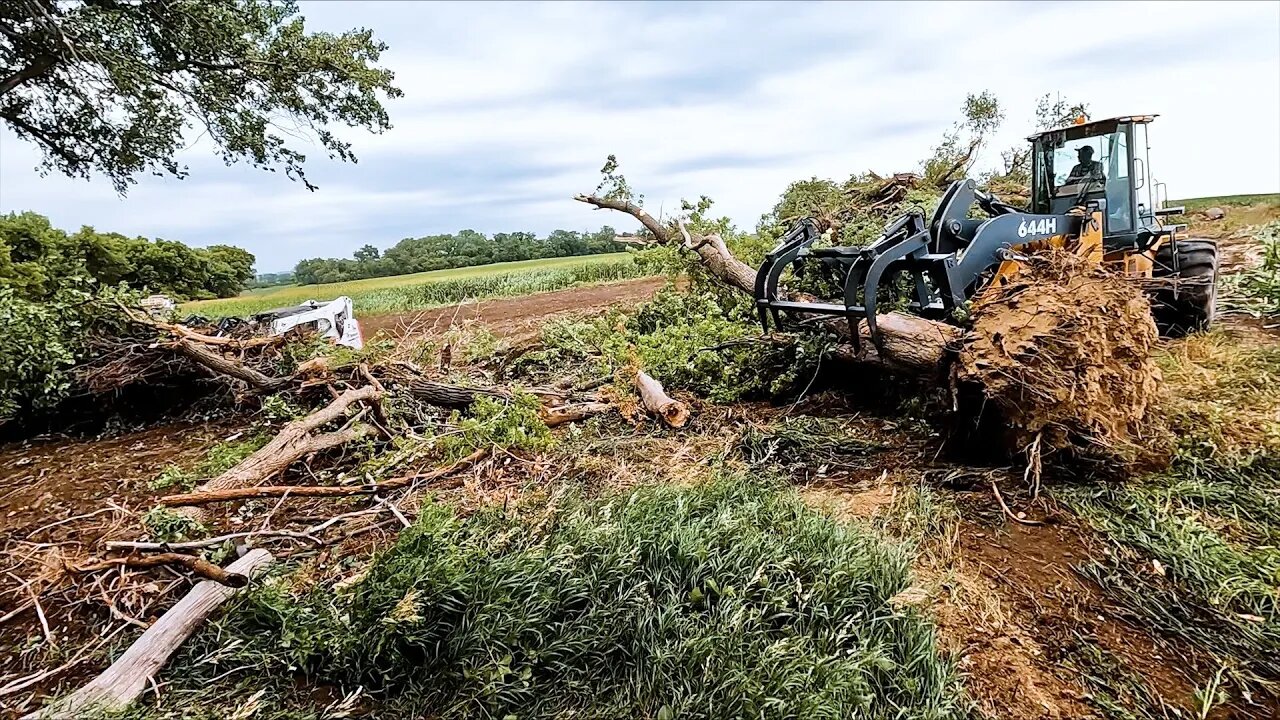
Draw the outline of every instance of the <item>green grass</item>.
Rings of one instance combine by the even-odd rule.
[[[1170,392],[1162,414],[1174,433],[1173,464],[1168,470],[1121,484],[1059,486],[1053,492],[1111,544],[1110,553],[1078,569],[1099,584],[1130,617],[1139,619],[1158,635],[1177,638],[1198,649],[1223,670],[1214,686],[1230,700],[1240,700],[1246,692],[1280,698],[1280,668],[1272,660],[1280,655],[1280,427],[1280,348],[1268,341],[1216,331],[1169,343],[1157,358]]]
[[[603,282],[639,276],[639,271],[627,252],[608,254],[502,263],[321,285],[272,287],[250,291],[235,298],[189,302],[182,305],[180,311],[216,316],[241,316],[281,307],[295,305],[307,300],[327,300],[344,295],[352,298],[358,315],[405,311],[455,303],[470,299],[519,295],[562,288],[581,283]]]
[[[1249,194],[1195,198],[1167,201],[1168,206],[1185,206],[1190,213],[1216,206],[1231,206],[1242,207],[1258,205],[1280,205],[1280,193],[1273,193],[1269,194]]]
[[[176,488],[189,491],[200,480],[215,477],[234,466],[265,445],[270,440],[266,434],[259,433],[248,438],[236,441],[224,441],[211,448],[200,462],[190,469],[174,464],[167,466],[158,477],[147,485],[152,490],[172,490]]]
[[[863,527],[838,523],[809,508],[790,491],[768,482],[723,474],[719,480],[694,487],[656,486],[594,500],[562,499],[553,506],[495,508],[464,519],[441,505],[426,505],[416,524],[356,583],[340,591],[325,587],[294,595],[282,581],[258,590],[200,635],[177,663],[159,708],[138,708],[136,717],[161,717],[183,708],[204,713],[185,717],[224,717],[260,689],[257,717],[311,718],[324,714],[307,687],[325,686],[335,698],[362,687],[361,717],[540,718],[689,718],[694,717],[926,719],[967,716],[955,669],[938,651],[933,627],[913,610],[896,610],[888,600],[908,585],[907,552]]]

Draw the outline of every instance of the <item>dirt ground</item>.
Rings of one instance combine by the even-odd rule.
[[[14,717],[57,685],[88,680],[98,669],[90,656],[62,658],[58,648],[101,647],[103,627],[116,627],[107,643],[124,629],[147,626],[193,584],[189,577],[172,570],[110,572],[87,587],[78,583],[69,569],[101,555],[105,540],[136,540],[142,536],[141,517],[164,492],[148,487],[169,465],[193,466],[216,444],[237,438],[250,429],[251,418],[230,417],[208,422],[181,422],[94,438],[43,437],[0,446],[0,649],[0,687],[34,676],[54,658],[73,660],[57,674],[0,698],[0,717]],[[634,303],[651,296],[665,281],[657,277],[454,306],[421,312],[370,317],[363,324],[367,338],[381,332],[393,338],[445,329],[453,322],[477,319],[498,335],[527,334],[556,315],[597,311],[618,303]],[[244,518],[219,515],[209,525],[213,533],[239,531]],[[310,511],[330,512],[315,502],[289,503],[288,516],[306,518]],[[374,532],[360,538],[372,547],[384,533]],[[36,656],[42,638],[53,642]]]
[[[484,323],[490,331],[499,336],[517,335],[534,330],[551,318],[561,315],[602,309],[617,303],[634,303],[648,298],[666,282],[663,278],[643,278],[621,282],[539,293],[513,298],[501,298],[460,304],[423,311],[362,317],[360,321],[365,337],[372,338],[379,333],[394,339],[445,328],[452,324],[472,320]]]

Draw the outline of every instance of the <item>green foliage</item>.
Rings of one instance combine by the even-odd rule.
[[[427,504],[413,527],[354,585],[337,592],[324,587],[295,598],[282,582],[260,590],[196,641],[175,683],[201,689],[216,675],[222,684],[299,673],[310,683],[369,689],[372,717],[543,718],[574,717],[722,717],[919,719],[965,717],[954,670],[939,654],[933,630],[917,614],[895,610],[887,601],[907,585],[908,558],[861,527],[838,524],[808,508],[792,494],[736,476],[695,487],[658,486],[592,501],[564,498],[552,508],[495,508],[462,520],[446,507]],[[283,682],[263,700],[272,707],[305,707]]]
[[[259,412],[269,421],[276,422],[285,422],[302,416],[305,411],[282,394],[274,394],[263,399]]]
[[[54,407],[71,393],[75,385],[74,365],[91,351],[90,345],[94,336],[119,332],[123,322],[112,303],[117,301],[130,302],[135,299],[131,293],[117,288],[106,288],[95,291],[86,279],[74,276],[63,276],[41,281],[39,294],[25,295],[20,288],[0,286],[0,325],[5,329],[0,335],[0,423],[22,415],[26,410],[43,410]],[[25,285],[26,292],[35,292],[36,285]]]
[[[933,154],[922,163],[922,178],[926,186],[941,189],[955,179],[965,177],[976,161],[978,152],[992,133],[998,128],[1004,117],[998,101],[992,93],[985,91],[979,94],[968,94],[963,109],[963,119],[955,124],[944,136],[940,144],[933,149]]]
[[[581,284],[604,283],[641,276],[641,269],[627,256],[599,255],[588,258],[553,259],[527,262],[514,267],[510,265],[484,266],[417,275],[371,279],[318,287],[291,287],[229,299],[194,303],[183,306],[182,310],[222,316],[242,316],[319,297],[326,298],[344,295],[352,298],[358,317],[449,305],[469,300],[514,296],[560,289]]]
[[[817,334],[786,343],[761,339],[743,309],[734,304],[727,310],[721,303],[720,288],[696,287],[684,293],[668,286],[629,313],[619,309],[595,318],[554,320],[544,326],[542,337],[545,349],[527,354],[514,363],[512,371],[540,381],[564,375],[567,368],[575,371],[584,379],[613,373],[622,368],[637,365],[664,384],[668,390],[686,390],[717,402],[795,394],[812,380],[831,339]]]
[[[1267,316],[1280,315],[1280,221],[1274,221],[1254,231],[1254,240],[1262,249],[1261,261],[1258,266],[1224,278],[1222,290],[1224,305],[1231,305],[1258,315]]]
[[[15,288],[20,295],[29,299],[40,299],[50,296],[67,287],[90,291],[97,287],[123,285],[139,292],[166,293],[181,298],[231,297],[240,293],[253,276],[254,255],[242,249],[226,245],[193,248],[177,242],[160,239],[130,238],[114,233],[99,233],[87,225],[72,235],[53,227],[47,218],[32,212],[0,214],[0,282]]]
[[[457,460],[481,448],[496,447],[533,452],[543,451],[553,446],[556,441],[540,415],[541,403],[536,396],[516,390],[509,401],[483,396],[478,398],[470,407],[466,416],[459,411],[453,412],[449,423],[457,429],[437,437],[437,447],[447,459]]]
[[[207,529],[194,519],[181,515],[169,508],[157,506],[148,511],[142,518],[142,523],[151,539],[156,542],[180,542],[206,533]]]
[[[194,487],[199,480],[198,476],[176,464],[171,464],[164,469],[158,477],[148,483],[148,489],[155,491],[169,491],[176,488],[186,491]]]
[[[595,233],[555,230],[543,239],[529,232],[497,233],[491,238],[473,230],[463,230],[457,233],[403,239],[384,253],[369,244],[354,252],[354,259],[330,258],[316,258],[303,260],[298,263],[292,276],[295,283],[301,285],[341,282],[370,278],[393,276],[448,269],[545,258],[582,256],[615,253],[625,250],[626,246],[615,241],[615,230],[607,225]]]
[[[618,171],[619,164],[615,155],[609,154],[601,170],[602,179],[596,189],[595,194],[606,199],[628,201],[642,207],[644,203],[644,196],[635,194],[624,177]]]
[[[349,142],[338,138],[330,126],[361,127],[376,133],[391,127],[380,97],[400,97],[391,72],[375,66],[385,47],[367,29],[339,33],[307,32],[293,0],[212,0],[171,3],[26,0],[4,4],[0,14],[0,76],[9,79],[0,90],[0,117],[18,137],[36,144],[44,153],[42,168],[85,179],[98,172],[108,177],[122,195],[140,173],[187,175],[174,156],[188,144],[187,128],[195,127],[227,164],[242,162],[273,171],[278,167],[313,190],[303,171],[304,154],[286,144],[289,138],[317,144],[332,158],[355,161]]]
[[[176,465],[170,465],[154,480],[147,485],[153,490],[168,490],[174,488],[189,489],[202,480],[217,476],[236,465],[269,442],[269,436],[265,433],[258,433],[245,439],[224,441],[213,446],[199,463],[188,470]]]

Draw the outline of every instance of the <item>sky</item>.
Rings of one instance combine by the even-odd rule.
[[[1032,128],[1036,99],[1046,93],[1088,102],[1093,117],[1159,113],[1150,131],[1150,172],[1174,198],[1280,191],[1280,2],[1122,3],[510,3],[301,2],[309,28],[334,31],[366,26],[391,47],[382,57],[405,96],[386,103],[394,127],[382,135],[345,131],[360,161],[354,165],[328,160],[316,149],[306,165],[315,193],[282,175],[224,164],[198,142],[179,157],[191,169],[188,179],[142,177],[123,199],[102,176],[88,181],[38,173],[39,152],[0,126],[0,212],[35,210],[69,231],[81,226],[202,245],[236,244],[256,254],[258,272],[287,271],[301,258],[347,256],[366,243],[385,249],[402,238],[472,229],[483,232],[634,229],[630,218],[592,210],[570,199],[574,193],[594,190],[604,158],[612,152],[651,212],[672,212],[683,198],[712,197],[715,210],[750,230],[794,179],[913,171],[959,116],[966,93],[990,90],[1000,99],[1007,117],[975,169],[997,165],[1000,150],[1023,142]]]

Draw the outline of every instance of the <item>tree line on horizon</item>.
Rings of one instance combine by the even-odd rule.
[[[243,248],[222,244],[198,247],[160,238],[130,237],[114,232],[100,232],[87,225],[72,233],[54,227],[46,216],[28,211],[0,215],[0,285],[31,301],[47,300],[64,287],[72,285],[90,291],[95,287],[127,286],[131,291],[167,294],[182,300],[233,297],[242,292],[254,277],[255,256]]]
[[[556,230],[542,238],[531,232],[496,233],[491,237],[470,229],[453,233],[403,239],[383,252],[369,243],[356,250],[351,258],[314,258],[301,260],[295,267],[291,279],[294,284],[303,285],[339,282],[516,261],[621,252],[626,246],[617,240],[613,227],[605,226],[595,232]],[[283,284],[285,273],[258,276],[255,285]]]

